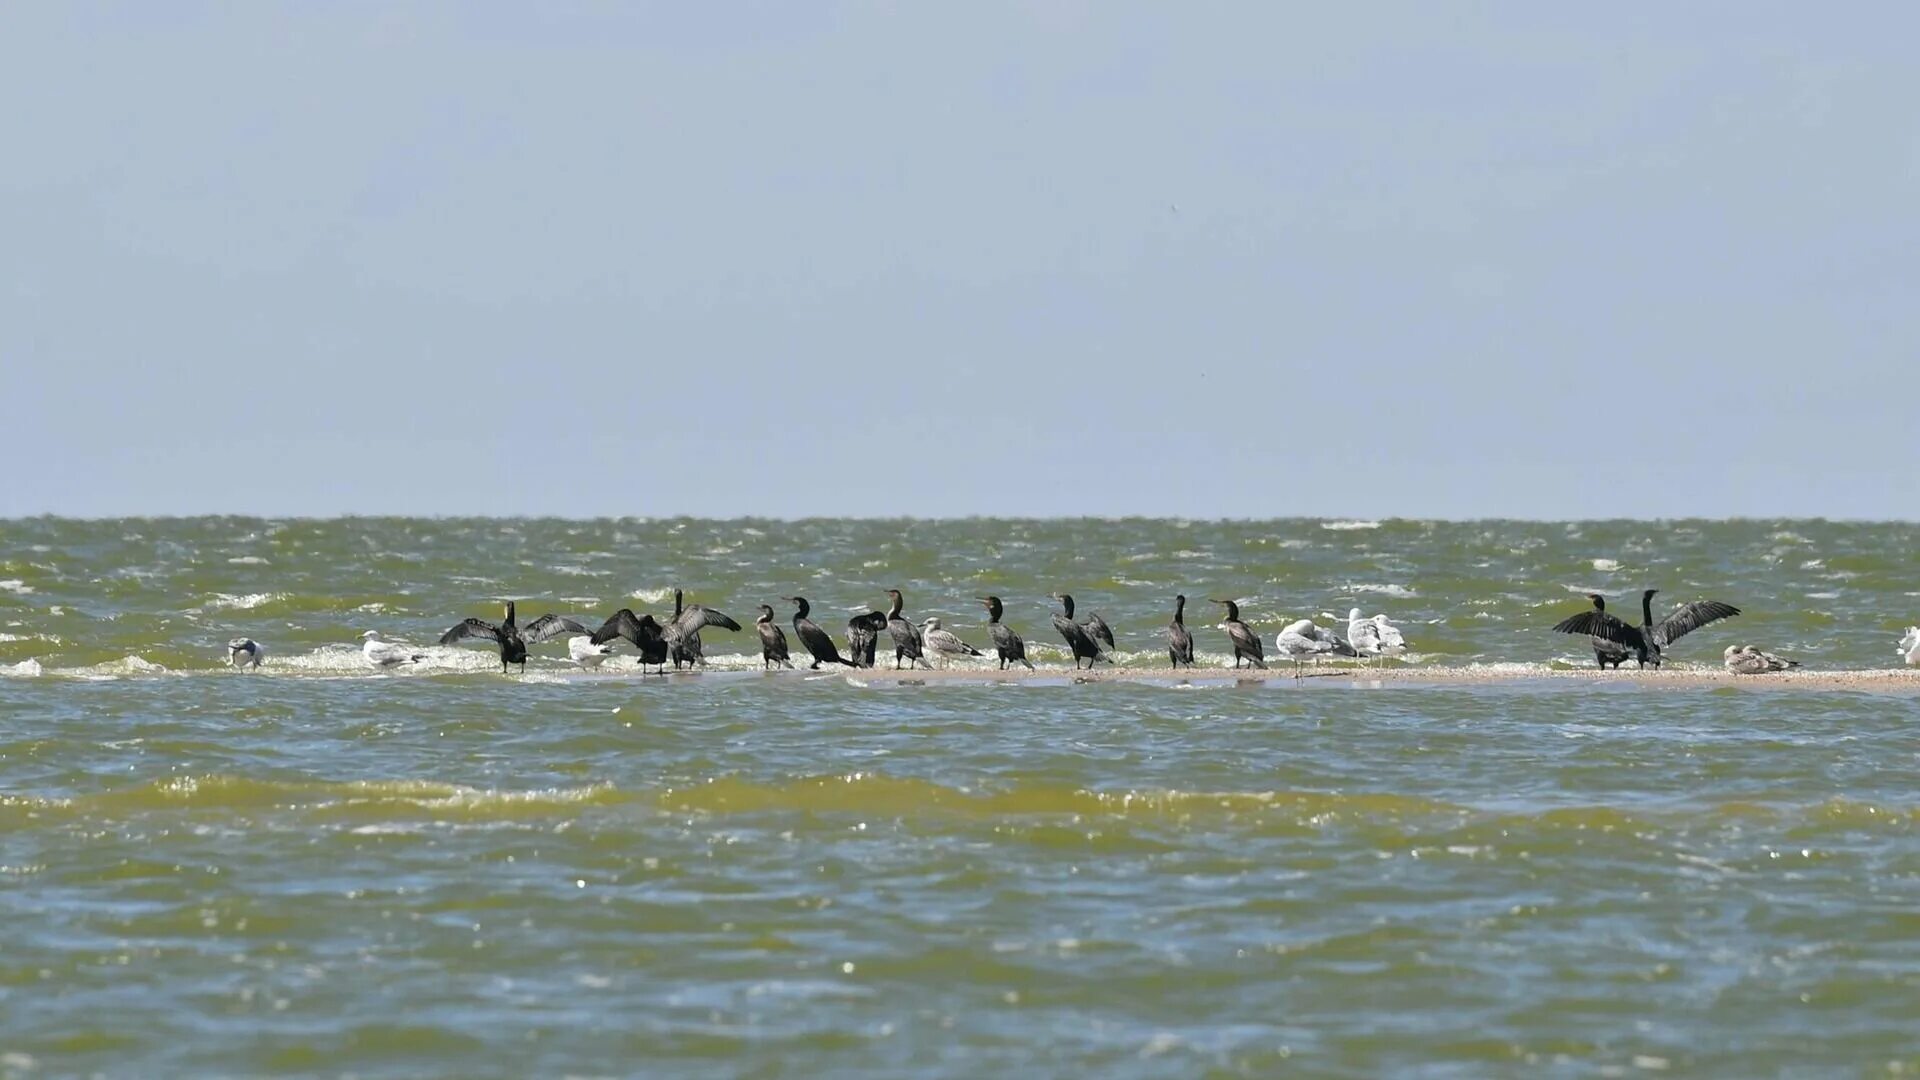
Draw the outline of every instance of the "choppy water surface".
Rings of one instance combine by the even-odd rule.
[[[511,679],[484,650],[436,650],[419,673],[369,673],[351,646],[366,627],[418,643],[508,594],[534,612],[661,608],[675,583],[746,622],[757,602],[800,590],[833,627],[891,586],[980,642],[971,595],[992,590],[1035,644],[1047,641],[1045,592],[1064,587],[1112,620],[1132,661],[1153,662],[1170,594],[1238,596],[1256,626],[1358,604],[1402,621],[1421,664],[1583,662],[1580,643],[1541,632],[1591,589],[1729,599],[1750,613],[1682,642],[1676,657],[1706,664],[1728,643],[1753,641],[1820,667],[1889,666],[1898,628],[1920,619],[1914,527],[1796,522],[1563,524],[1046,522],[195,521],[0,522],[0,821],[0,1073],[719,1074],[1047,1075],[1649,1073],[1892,1075],[1920,1068],[1920,744],[1912,695],[1534,683],[1346,689],[1310,682],[867,686],[794,672],[764,677],[724,654],[701,676],[576,675],[553,643]],[[258,677],[220,671],[223,642],[242,633],[274,649]],[[1203,652],[1224,663],[1223,637],[1196,618]],[[752,633],[709,638],[709,653],[746,651]]]

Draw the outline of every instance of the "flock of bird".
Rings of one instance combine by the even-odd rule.
[[[441,646],[471,640],[492,642],[498,649],[504,673],[515,663],[524,671],[529,646],[567,635],[569,659],[584,669],[595,669],[611,657],[622,640],[636,649],[642,670],[704,666],[703,630],[742,631],[741,624],[721,611],[685,602],[683,589],[674,589],[674,613],[661,619],[623,607],[594,628],[570,616],[547,614],[519,626],[514,602],[508,601],[500,624],[467,617],[440,636]],[[883,630],[893,644],[895,670],[987,656],[932,616],[917,623],[905,617],[902,592],[888,588],[889,610],[864,612],[847,620],[844,649],[812,618],[810,601],[800,596],[779,598],[792,606],[791,625],[812,670],[831,663],[851,668],[874,667]],[[1600,669],[1619,668],[1631,655],[1640,667],[1661,667],[1665,650],[1685,635],[1710,623],[1741,614],[1740,609],[1713,599],[1687,603],[1656,622],[1653,613],[1654,588],[1641,594],[1641,623],[1636,626],[1607,611],[1603,595],[1587,594],[1593,608],[1559,622],[1552,631],[1589,637]],[[1369,662],[1408,651],[1403,631],[1382,613],[1367,617],[1353,607],[1344,636],[1307,618],[1288,623],[1274,638],[1276,656],[1289,659],[1298,678],[1304,662],[1339,656]],[[1072,595],[1053,593],[1060,606],[1050,621],[1079,668],[1114,662],[1115,637],[1111,626],[1097,612],[1078,619]],[[987,613],[986,632],[1001,671],[1018,664],[1033,670],[1022,635],[1003,621],[1005,607],[998,596],[976,597]],[[1263,638],[1243,621],[1236,600],[1209,599],[1223,609],[1221,623],[1233,651],[1235,669],[1268,667]],[[771,605],[762,603],[755,623],[764,669],[794,667],[789,640]],[[1723,666],[1734,674],[1755,675],[1790,670],[1799,664],[1748,644],[1727,647]],[[369,629],[362,636],[362,655],[376,669],[420,663],[427,655]],[[1194,666],[1194,639],[1185,622],[1186,595],[1175,596],[1172,619],[1163,632],[1172,667]],[[258,669],[267,650],[251,637],[230,640],[229,664]],[[1920,666],[1920,627],[1912,627],[1897,646],[1906,663]]]

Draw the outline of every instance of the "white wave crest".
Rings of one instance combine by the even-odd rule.
[[[227,563],[234,565],[270,565],[269,560],[262,557],[249,555],[228,558]]]
[[[0,667],[0,676],[13,677],[37,677],[43,674],[42,665],[35,659],[28,659],[14,664]]]
[[[1591,559],[1591,565],[1594,570],[1602,572],[1612,572],[1620,570],[1620,564],[1617,560],[1602,558]]]
[[[1356,594],[1369,593],[1384,595],[1399,598],[1414,598],[1418,596],[1417,592],[1407,587],[1394,583],[1382,584],[1363,583],[1350,585],[1350,591]]]
[[[1369,520],[1339,520],[1337,521],[1323,522],[1319,525],[1323,530],[1336,531],[1369,530],[1380,528],[1382,522]]]
[[[282,593],[256,593],[237,596],[217,592],[204,606],[206,610],[250,610],[284,597]]]
[[[629,594],[629,598],[640,600],[649,604],[658,604],[671,600],[673,593],[671,588],[657,589],[642,589],[633,590]]]
[[[27,584],[20,578],[0,580],[0,591],[10,592],[19,595],[26,595],[34,593],[35,589]]]

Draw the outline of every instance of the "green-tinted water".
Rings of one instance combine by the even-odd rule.
[[[1710,665],[1726,644],[1749,640],[1821,667],[1889,666],[1898,630],[1920,613],[1907,557],[1920,529],[1811,522],[1534,524],[1051,522],[201,521],[0,522],[0,690],[0,1073],[512,1074],[1263,1075],[1655,1072],[1873,1075],[1920,1068],[1920,822],[1911,695],[1533,684],[1335,689],[1310,683],[860,686],[836,675],[747,673],[752,633],[708,635],[713,672],[665,679],[571,672],[559,642],[537,647],[527,677],[503,678],[485,650],[433,648],[417,672],[373,673],[353,646],[364,628],[417,644],[510,594],[527,614],[664,606],[675,583],[747,623],[757,602],[800,591],[833,629],[889,586],[982,645],[972,595],[998,592],[1042,664],[1059,664],[1043,594],[1065,588],[1113,622],[1129,663],[1157,664],[1171,593],[1235,596],[1266,636],[1293,615],[1385,610],[1406,628],[1416,664],[1589,662],[1581,642],[1542,631],[1593,589],[1729,599],[1748,614],[1679,642],[1675,658]],[[255,636],[273,651],[258,677],[220,669],[227,638]],[[1195,617],[1204,663],[1226,663],[1223,635]]]

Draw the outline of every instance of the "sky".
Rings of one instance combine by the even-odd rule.
[[[889,516],[1031,515],[1529,517],[1807,516],[1920,519],[1914,445],[1920,315],[1920,67],[1910,62],[1920,6],[1766,4],[547,3],[11,4],[0,56],[0,409],[12,438],[0,516],[226,513]]]

